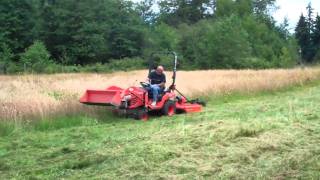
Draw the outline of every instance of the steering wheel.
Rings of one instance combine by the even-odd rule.
[[[144,88],[150,87],[150,83],[144,82],[140,82],[141,86]]]

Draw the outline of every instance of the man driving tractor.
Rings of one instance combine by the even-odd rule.
[[[101,90],[86,90],[86,91],[79,101],[84,104],[91,105],[112,106],[117,114],[146,121],[149,117],[148,112],[161,112],[161,114],[168,116],[173,116],[177,111],[181,113],[201,112],[204,103],[203,103],[196,99],[194,100],[190,100],[183,95],[180,91],[176,89],[176,76],[178,59],[176,52],[165,52],[164,54],[173,56],[172,82],[167,90],[165,90],[166,78],[163,66],[159,66],[154,70],[154,63],[153,59],[154,55],[160,53],[152,53],[149,62],[149,73],[147,82],[140,82],[141,87],[133,86],[125,89],[115,86],[111,86]],[[159,98],[159,94],[162,94],[161,99]]]
[[[154,106],[156,106],[157,101],[158,97],[159,94],[164,91],[165,87],[166,79],[166,77],[164,73],[164,69],[163,66],[158,66],[156,69],[156,70],[150,72],[150,73],[147,80],[151,85],[150,87],[150,91],[152,92],[153,101],[151,105]]]

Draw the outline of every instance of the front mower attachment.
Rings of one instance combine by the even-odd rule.
[[[193,103],[195,104],[189,103],[185,103],[181,104],[177,103],[176,106],[177,110],[181,110],[183,112],[188,113],[201,112],[202,110],[202,106],[199,104]]]
[[[87,90],[80,100],[80,104],[81,103],[89,105],[112,106],[120,106],[121,102],[121,96],[120,96],[123,89],[116,86],[112,86],[104,90]]]

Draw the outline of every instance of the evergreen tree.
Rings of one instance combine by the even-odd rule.
[[[315,55],[315,60],[320,60],[320,16],[318,15],[317,14],[316,19],[314,25],[313,38],[313,42],[315,50],[316,56]]]
[[[308,60],[309,56],[308,47],[309,49],[310,43],[310,33],[308,29],[308,24],[306,20],[306,19],[302,13],[301,15],[297,25],[295,29],[295,34],[296,38],[298,41],[301,51],[301,55],[303,60]]]
[[[306,8],[307,12],[307,17],[301,16],[299,21],[295,30],[296,32],[296,37],[300,46],[302,55],[302,59],[309,63],[311,63],[313,60],[317,50],[316,44],[315,44],[317,40],[315,31],[315,24],[313,16],[313,9],[311,5],[311,3],[310,2]]]
[[[283,21],[278,28],[277,28],[280,34],[283,39],[288,39],[290,37],[290,33],[288,29],[289,25],[289,21],[287,17],[285,17]]]
[[[307,22],[306,20],[307,24],[308,30],[310,34],[312,33],[314,25],[313,18],[313,13],[314,9],[312,8],[311,1],[306,8],[307,12]]]
[[[311,63],[315,55],[316,51],[312,38],[314,30],[314,26],[313,13],[314,9],[312,8],[311,1],[306,8],[307,12],[307,27],[309,35],[309,39],[308,42],[309,42],[306,47],[307,55],[306,60]]]

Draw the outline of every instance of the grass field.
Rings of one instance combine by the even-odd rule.
[[[111,74],[67,74],[45,75],[28,75],[6,76],[0,76],[0,120],[20,122],[18,121],[26,121],[26,122],[55,117],[58,115],[64,115],[87,114],[93,115],[98,114],[96,108],[88,108],[81,105],[78,100],[87,88],[92,89],[103,89],[111,85],[117,85],[124,88],[135,85],[139,85],[139,82],[146,80],[147,71],[135,71],[131,72],[119,72]],[[179,90],[188,95],[209,97],[230,94],[238,92],[248,94],[259,91],[268,91],[294,85],[301,85],[305,83],[316,79],[320,79],[320,68],[308,68],[298,69],[258,70],[226,70],[192,71],[179,71],[177,77],[177,83]],[[171,76],[170,72],[166,72],[168,82],[171,82]]]
[[[292,178],[307,179],[320,179],[320,173],[320,81],[315,81],[307,85],[285,88],[280,91],[262,92],[249,95],[226,95],[211,99],[204,112],[196,114],[178,115],[173,118],[163,117],[153,117],[148,123],[126,119],[121,119],[108,114],[97,118],[86,116],[58,118],[53,121],[41,121],[21,126],[13,126],[9,123],[1,123],[0,154],[0,179],[55,179],[59,178],[84,179],[92,178],[103,179],[265,179],[288,179]]]

